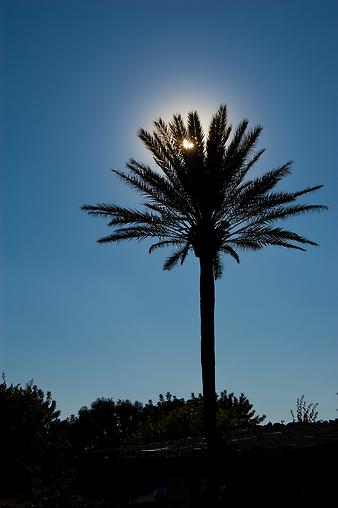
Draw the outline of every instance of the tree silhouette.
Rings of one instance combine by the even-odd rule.
[[[167,125],[162,119],[154,120],[154,131],[150,133],[141,128],[138,134],[161,171],[154,170],[149,166],[132,159],[126,164],[129,172],[113,171],[121,180],[144,196],[144,209],[132,209],[111,204],[83,205],[82,210],[92,215],[105,217],[114,232],[99,239],[98,243],[114,243],[126,240],[157,239],[150,247],[149,252],[164,247],[174,247],[173,253],[164,262],[164,270],[172,270],[178,263],[183,264],[190,251],[199,259],[200,273],[201,360],[205,421],[205,431],[210,452],[215,448],[216,432],[215,345],[214,326],[215,280],[222,276],[222,254],[228,255],[240,262],[238,250],[258,250],[268,246],[277,246],[305,251],[304,245],[318,245],[314,242],[275,223],[291,217],[324,209],[324,205],[299,203],[297,199],[318,189],[321,184],[294,192],[274,190],[279,182],[290,173],[291,162],[286,163],[260,176],[250,179],[248,174],[265,150],[254,150],[262,128],[258,126],[248,130],[248,120],[244,119],[237,127],[231,137],[232,128],[228,121],[226,105],[221,105],[211,120],[207,137],[204,136],[198,113],[190,111],[186,125],[180,114],[175,114]]]
[[[138,401],[132,402],[127,399],[115,401],[110,398],[98,398],[88,407],[82,407],[78,412],[77,416],[73,415],[67,420],[68,425],[69,439],[74,450],[78,452],[90,449],[105,449],[128,445],[195,437],[203,436],[203,396],[192,393],[190,399],[178,398],[167,391],[165,396],[160,393],[157,402],[149,400],[145,405]],[[221,433],[228,429],[252,427],[259,424],[265,419],[265,415],[256,415],[253,406],[242,392],[239,397],[224,390],[216,397],[217,415],[217,427]]]
[[[49,488],[55,491],[66,482],[65,478],[69,477],[71,472],[66,460],[68,455],[69,445],[67,438],[67,424],[59,419],[60,412],[56,408],[56,403],[53,399],[50,392],[45,393],[31,381],[24,386],[12,384],[8,386],[4,374],[0,386],[0,447],[1,453],[0,476],[0,497],[22,496],[29,499],[41,493],[44,489]]]

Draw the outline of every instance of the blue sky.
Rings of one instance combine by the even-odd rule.
[[[329,212],[293,220],[294,229],[321,244],[305,253],[274,249],[243,255],[239,266],[227,258],[223,279],[217,283],[216,327],[217,335],[217,389],[246,393],[259,414],[267,414],[267,421],[290,420],[290,409],[295,408],[297,397],[304,394],[306,402],[318,402],[320,419],[336,418],[338,382],[337,214],[338,56],[338,4],[334,1],[215,1],[201,2],[4,0],[1,4],[1,197],[0,290],[1,329],[0,365],[9,382],[24,383],[32,378],[42,389],[51,390],[64,417],[101,396],[145,401],[167,391],[186,397],[200,391],[198,263],[191,257],[184,266],[169,273],[161,271],[165,252],[147,255],[147,245],[101,246],[94,242],[107,231],[104,221],[88,217],[79,210],[83,203],[111,202],[135,206],[141,199],[115,180],[110,168],[122,169],[129,156],[150,163],[150,157],[136,135],[139,126],[150,129],[153,118],[198,109],[205,126],[220,103],[227,103],[233,125],[245,117],[264,126],[259,146],[268,149],[256,169],[257,173],[294,159],[293,173],[281,186],[289,191],[320,183],[325,185],[310,201],[329,205]]]

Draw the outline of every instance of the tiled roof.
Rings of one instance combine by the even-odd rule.
[[[332,447],[338,448],[338,419],[327,422],[320,422],[303,424],[299,423],[279,424],[268,424],[264,426],[256,426],[247,428],[230,430],[224,433],[222,437],[222,444],[232,454],[236,456],[288,454],[312,449],[321,450],[328,449]],[[129,446],[111,450],[99,450],[87,452],[87,457],[97,458],[138,459],[145,459],[189,457],[204,457],[206,453],[206,440],[202,436],[177,440],[160,442],[136,446]]]
[[[234,453],[243,455],[252,454],[271,453],[278,454],[291,453],[295,451],[304,450],[311,448],[321,448],[333,445],[338,446],[338,420],[328,422],[323,422],[302,424],[298,423],[291,423],[286,425],[278,424],[252,427],[247,429],[240,429],[229,432],[225,437],[226,442]]]

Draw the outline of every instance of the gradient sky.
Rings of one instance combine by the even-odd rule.
[[[198,264],[193,257],[171,273],[161,271],[165,251],[147,255],[147,244],[97,245],[96,239],[108,232],[104,220],[88,217],[79,210],[83,203],[114,202],[127,206],[137,205],[141,199],[115,180],[110,168],[122,169],[129,156],[149,163],[151,158],[135,134],[140,126],[151,130],[153,118],[198,109],[205,125],[220,103],[227,103],[233,125],[245,117],[264,126],[259,147],[268,149],[256,169],[257,173],[294,159],[293,173],[280,188],[291,190],[320,183],[325,186],[307,201],[329,204],[330,212],[303,217],[292,222],[294,229],[321,244],[304,253],[273,248],[242,255],[240,266],[227,257],[223,279],[217,283],[217,389],[247,394],[259,414],[267,414],[267,421],[289,421],[298,396],[304,394],[306,402],[319,402],[319,418],[330,419],[337,417],[338,360],[337,236],[338,142],[338,4],[335,0],[243,1],[172,1],[2,0],[1,5],[1,232],[1,335],[0,366],[10,383],[24,383],[32,378],[42,389],[51,391],[65,417],[101,396],[146,401],[165,391],[184,397],[200,390]]]

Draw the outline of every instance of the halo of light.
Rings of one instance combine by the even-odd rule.
[[[189,150],[193,148],[194,147],[194,143],[190,140],[185,138],[182,143],[183,147],[184,148]]]

